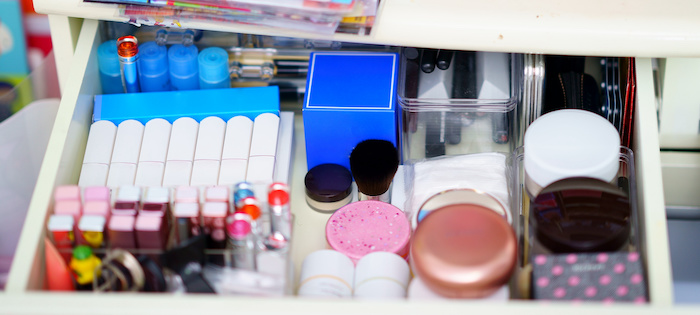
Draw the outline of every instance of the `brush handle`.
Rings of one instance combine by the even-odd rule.
[[[358,192],[358,199],[359,201],[370,200],[383,201],[381,202],[391,203],[391,188],[388,188],[386,192],[380,195],[374,196],[367,195],[359,191]]]

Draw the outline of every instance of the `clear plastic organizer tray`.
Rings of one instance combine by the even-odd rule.
[[[510,282],[510,299],[526,299],[531,298],[530,280],[532,259],[538,254],[554,254],[535,241],[533,229],[530,223],[530,200],[524,190],[523,162],[524,154],[523,147],[519,147],[511,154],[505,154],[492,152],[438,157],[431,159],[412,161],[402,167],[406,199],[403,208],[410,219],[414,229],[417,223],[425,214],[417,212],[430,211],[420,206],[427,204],[426,200],[433,194],[444,194],[448,191],[464,189],[477,189],[481,193],[486,193],[504,205],[504,210],[509,212],[504,215],[514,229],[517,238],[518,262]],[[621,147],[619,157],[619,171],[607,189],[624,191],[629,200],[630,213],[628,218],[629,234],[623,245],[616,247],[615,253],[637,253],[641,255],[642,266],[646,266],[647,256],[645,249],[645,236],[640,217],[640,210],[637,206],[637,192],[636,171],[633,152],[629,148]]]
[[[81,291],[133,291],[191,293],[246,294],[260,296],[281,296],[293,294],[294,276],[291,262],[289,240],[280,240],[271,233],[272,218],[266,196],[256,196],[255,206],[260,212],[255,220],[245,215],[238,219],[249,220],[250,235],[245,239],[244,254],[236,250],[234,246],[229,246],[227,239],[217,241],[214,230],[223,233],[229,223],[237,217],[231,215],[231,209],[227,209],[227,217],[177,217],[177,189],[168,188],[169,200],[166,204],[152,203],[146,199],[150,187],[142,187],[138,213],[132,217],[136,227],[125,241],[119,229],[111,230],[110,220],[121,215],[113,213],[108,216],[102,216],[104,231],[88,233],[82,230],[83,223],[75,222],[76,230],[67,242],[66,232],[61,229],[60,221],[68,216],[57,216],[57,232],[48,231],[50,241],[56,249],[49,254],[54,264],[61,258],[77,274],[86,269],[73,269],[73,256],[78,246],[89,247],[93,255],[101,260],[101,275],[95,274],[91,283],[85,284],[76,283],[76,287],[82,287]],[[159,218],[159,230],[138,231],[139,221],[142,216],[146,225],[153,224],[155,218]],[[110,209],[118,209],[117,192],[123,187],[111,188]],[[85,188],[80,188],[82,208],[87,209],[87,194]],[[90,258],[81,263],[77,260],[76,267],[90,266]],[[138,248],[122,247],[125,242],[138,243]],[[198,199],[203,199],[206,187],[199,187]],[[143,239],[140,233],[150,234],[147,244],[140,243]],[[154,212],[146,209],[157,208],[164,216],[154,216]],[[198,210],[203,209],[206,202],[199,200],[197,204]],[[226,207],[233,207],[234,200],[226,201]],[[197,275],[188,281],[183,280],[186,275]],[[127,260],[138,261],[138,264],[128,264]],[[66,186],[62,188],[72,189],[78,186]],[[136,276],[145,273],[143,280]],[[121,240],[110,239],[117,235]],[[90,216],[84,212],[83,217]],[[121,268],[120,272],[113,271]]]
[[[448,51],[447,57],[439,57],[444,50],[404,48],[401,51],[401,65],[398,84],[398,98],[403,106],[419,110],[415,106],[428,105],[432,108],[449,107],[453,105],[471,105],[497,111],[515,107],[522,88],[522,78],[523,58],[521,54],[492,52]],[[441,68],[439,61],[432,65],[432,69],[422,69],[423,64],[422,59],[433,59],[424,56],[432,51],[437,51],[436,61],[442,59],[447,60]]]
[[[522,272],[527,265],[533,263],[532,260],[538,250],[533,247],[542,245],[535,245],[533,229],[530,224],[530,198],[525,189],[525,177],[523,163],[525,151],[523,147],[518,147],[514,153],[509,157],[509,178],[512,207],[513,225],[519,238],[519,268],[518,272]],[[629,222],[630,226],[628,239],[616,252],[638,252],[641,256],[642,262],[646,275],[650,272],[646,247],[646,233],[644,227],[644,213],[638,205],[637,178],[633,151],[623,146],[620,149],[618,174],[610,184],[627,193],[629,199],[630,211]]]
[[[516,108],[520,102],[523,83],[523,54],[457,51],[448,51],[448,57],[437,57],[437,59],[449,60],[448,67],[433,64],[432,70],[428,72],[422,68],[424,55],[435,54],[435,50],[408,48],[402,48],[401,53],[401,64],[399,77],[398,98],[400,111],[401,141],[404,162],[413,160],[438,156],[485,152],[512,152],[518,141],[515,137],[518,124],[518,120]],[[443,50],[439,50],[436,55],[443,54]]]
[[[9,275],[4,303],[13,309],[48,313],[59,309],[64,312],[92,307],[110,309],[131,313],[146,313],[161,309],[168,312],[219,311],[261,312],[287,314],[301,311],[305,313],[325,314],[337,312],[346,314],[367,312],[369,306],[376,313],[425,313],[509,312],[551,314],[569,311],[572,305],[553,303],[544,308],[536,301],[520,301],[472,303],[468,301],[381,301],[377,302],[350,300],[323,301],[303,298],[253,298],[245,296],[225,296],[187,294],[183,295],[161,294],[107,294],[73,293],[61,294],[43,291],[45,279],[43,242],[46,235],[46,220],[52,208],[52,194],[57,185],[77,184],[91,119],[93,96],[101,93],[97,63],[97,48],[102,41],[99,22],[85,19],[76,47],[75,55],[55,124],[19,243],[15,261]],[[634,155],[640,235],[645,237],[637,244],[645,256],[650,302],[646,307],[634,308],[634,311],[657,311],[672,303],[672,291],[665,217],[661,181],[650,59],[638,59],[638,109],[636,113]],[[291,207],[295,218],[291,260],[297,274],[303,260],[310,252],[327,248],[325,225],[330,215],[312,210],[305,202],[303,178],[307,170],[303,142],[304,136],[301,114],[295,118],[295,143],[291,181]],[[633,311],[632,307],[610,307],[600,304],[582,305],[582,310],[601,312]],[[39,300],[43,303],[27,303]]]

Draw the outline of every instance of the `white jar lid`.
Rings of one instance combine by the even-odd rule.
[[[598,179],[608,182],[612,181],[616,175],[619,167],[620,137],[615,127],[603,117],[589,111],[574,109],[564,109],[548,113],[535,120],[527,129],[524,139],[524,167],[530,179],[540,186],[544,187],[560,179],[571,177],[589,177]]]
[[[410,278],[410,271],[407,261],[400,256],[396,254],[388,252],[373,252],[364,256],[357,263],[355,270],[355,278],[354,282],[355,296],[361,295],[380,296],[390,296],[405,297],[407,288]]]
[[[354,264],[350,258],[339,252],[332,250],[319,250],[307,255],[302,264],[300,273],[299,292],[300,295],[316,295],[317,292],[306,292],[310,290],[314,291],[314,289],[304,288],[306,284],[319,279],[325,279],[328,281],[336,282],[343,287],[347,287],[347,290],[341,290],[351,295],[355,269]]]

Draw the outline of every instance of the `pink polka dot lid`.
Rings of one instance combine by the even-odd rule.
[[[326,226],[326,238],[331,248],[346,255],[356,262],[365,255],[374,252],[382,251],[395,253],[403,257],[407,257],[410,234],[410,228],[408,220],[403,212],[394,206],[384,202],[372,200],[366,200],[348,204],[335,212],[329,219]]]
[[[644,278],[644,271],[638,253],[611,252],[607,253],[588,253],[553,255],[538,255],[533,258],[533,295],[534,299],[551,300],[576,300],[599,301],[604,303],[625,302],[643,303],[647,301],[647,290]]]

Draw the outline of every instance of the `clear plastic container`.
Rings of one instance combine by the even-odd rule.
[[[448,67],[434,65],[429,73],[421,68],[426,64],[421,60],[430,60],[433,52],[411,48],[403,48],[401,52],[401,63],[398,92],[400,114],[402,155],[404,162],[437,156],[487,152],[511,153],[515,147],[518,139],[514,139],[518,125],[516,107],[520,102],[523,77],[522,54],[475,52],[456,51],[446,58],[440,56],[441,52],[437,53],[439,59],[447,60]]]
[[[521,267],[526,266],[534,255],[554,253],[548,247],[543,245],[537,238],[535,229],[532,225],[530,205],[531,201],[525,190],[525,185],[523,165],[524,149],[520,147],[512,154],[508,173],[511,187],[512,207],[514,222],[514,227],[519,238]],[[620,165],[617,175],[612,183],[626,193],[629,199],[630,212],[629,219],[629,238],[615,251],[620,252],[640,252],[643,258],[646,257],[643,251],[643,237],[639,224],[639,215],[637,205],[636,179],[633,152],[629,148],[620,147],[619,161]]]
[[[270,232],[271,216],[266,196],[258,200],[264,214],[254,222],[261,229],[261,235],[250,235],[252,247],[246,253],[254,263],[253,270],[236,265],[236,255],[242,254],[232,246],[217,248],[218,244],[216,240],[212,241],[213,232],[207,224],[207,218],[196,217],[187,227],[193,230],[186,240],[179,239],[179,220],[189,217],[177,217],[168,209],[162,223],[166,225],[157,233],[163,233],[165,248],[147,248],[139,243],[140,248],[125,248],[114,246],[112,237],[116,230],[108,231],[109,222],[105,225],[98,239],[104,237],[103,246],[91,249],[93,255],[105,262],[112,262],[107,266],[103,266],[102,271],[105,275],[96,278],[91,285],[75,286],[82,289],[97,291],[138,291],[172,293],[182,293],[187,292],[266,296],[280,296],[293,294],[294,273],[291,258],[291,244],[277,247],[279,238]],[[80,230],[76,221],[69,243],[61,243],[61,228],[56,233],[48,231],[51,242],[66,267],[71,263],[71,259],[78,245],[86,245],[87,230]],[[155,236],[152,230],[141,232],[134,228],[130,236],[134,241],[139,242],[138,237]],[[169,190],[167,208],[175,209],[175,191]],[[139,217],[146,216],[143,210],[148,203],[141,197]],[[113,209],[117,198],[111,198],[109,209]],[[195,197],[198,201],[203,194],[203,188],[199,186],[200,194]],[[112,220],[119,215],[111,214],[105,222]],[[209,218],[212,225],[225,223],[213,223],[218,218]],[[288,226],[293,226],[293,216]],[[202,207],[203,203],[193,201]],[[109,193],[116,197],[116,192]],[[83,198],[85,193],[81,191]]]

